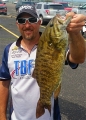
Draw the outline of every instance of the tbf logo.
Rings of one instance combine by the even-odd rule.
[[[32,59],[33,60],[25,61],[27,60],[18,61],[14,61],[15,72],[14,72],[17,77],[19,74],[22,75],[26,75],[26,74],[30,75],[33,68],[34,68],[35,64],[34,60]]]

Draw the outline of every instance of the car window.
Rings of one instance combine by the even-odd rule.
[[[37,9],[41,9],[42,4],[38,4],[36,7]]]
[[[85,5],[82,7],[86,9],[86,5]]]
[[[44,9],[48,9],[48,5],[44,5]]]
[[[31,2],[26,0],[18,0],[18,3],[17,4],[21,5],[19,6],[26,4],[35,5],[35,2]]]
[[[33,2],[22,2],[22,5],[26,4],[35,5],[35,3]]]
[[[4,3],[0,1],[0,4],[2,4]]]
[[[63,4],[64,7],[68,7],[68,4],[66,3],[60,3]]]
[[[54,10],[59,9],[63,9],[65,8],[61,5],[46,5],[45,4],[44,9],[56,9]]]

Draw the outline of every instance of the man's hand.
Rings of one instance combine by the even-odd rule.
[[[82,28],[86,23],[86,16],[82,14],[76,14],[72,12],[70,12],[66,14],[66,19],[68,16],[72,16],[72,18],[70,23],[67,28],[67,32],[71,34],[71,33],[75,33],[76,34],[81,33],[79,32],[83,29]]]
[[[80,32],[81,31],[83,26],[85,25],[86,17],[85,15],[81,14],[76,14],[72,12],[70,12],[66,14],[66,18],[70,16],[72,16],[72,17],[71,21],[67,27],[67,31],[69,34],[69,53],[70,51],[69,57],[69,61],[73,63],[83,63],[85,60],[85,55],[86,49],[85,42],[84,38]]]

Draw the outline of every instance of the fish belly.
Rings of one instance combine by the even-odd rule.
[[[59,51],[54,49],[49,50],[47,46],[46,48],[42,46],[43,47],[38,47],[38,48],[35,67],[34,71],[34,75],[40,88],[40,97],[38,102],[37,109],[38,112],[41,111],[40,109],[43,108],[42,111],[43,111],[42,113],[44,113],[45,110],[44,109],[44,108],[49,110],[50,113],[51,111],[51,97],[53,94],[54,92],[54,98],[57,98],[60,91],[61,85],[62,75],[62,71],[63,71],[65,56],[64,58],[65,54],[65,50],[63,47],[62,50]],[[40,45],[38,46],[42,45],[41,41],[39,43]],[[38,107],[39,105],[40,103],[40,107]],[[44,49],[39,49],[42,48]],[[61,46],[60,47],[61,49]]]

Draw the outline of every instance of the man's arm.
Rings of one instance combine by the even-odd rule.
[[[85,50],[86,52],[85,47],[85,41],[80,32],[78,34],[74,33],[71,33],[70,36],[71,42],[70,40],[69,47],[69,60],[74,63],[83,63],[85,60]]]
[[[6,120],[6,114],[8,101],[9,93],[9,88],[10,80],[6,80],[8,81],[0,81],[0,120]]]
[[[67,30],[69,34],[69,58],[70,62],[77,63],[83,63],[85,60],[85,51],[86,53],[85,41],[83,37],[80,32],[84,24],[85,24],[86,16],[85,16],[81,14],[75,14],[72,12],[69,13],[65,16],[67,17],[72,15],[73,17],[70,23],[67,28]]]

